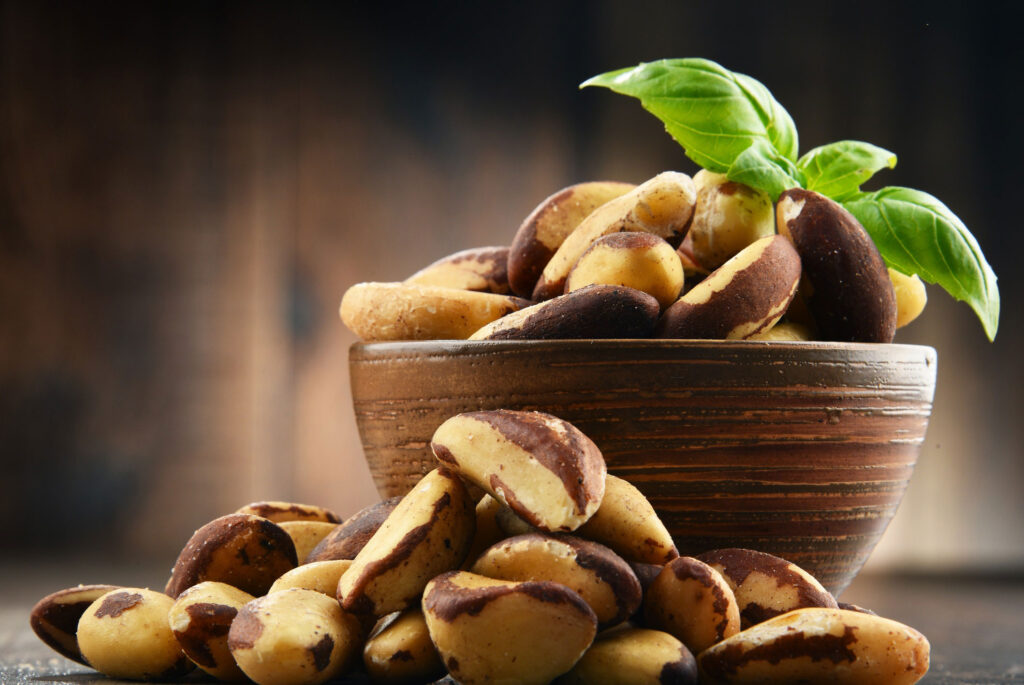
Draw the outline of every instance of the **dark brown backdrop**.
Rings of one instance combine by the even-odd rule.
[[[901,163],[883,182],[924,188],[945,200],[974,231],[999,276],[1005,310],[997,344],[988,345],[970,311],[935,289],[926,315],[897,339],[932,344],[939,350],[940,375],[935,417],[912,489],[875,563],[967,565],[1024,564],[1021,380],[1020,158],[1022,153],[1020,13],[1011,2],[939,7],[934,3],[583,3],[434,4],[90,3],[2,2],[0,14],[0,544],[41,554],[54,549],[171,556],[196,526],[253,498],[290,498],[325,503],[347,514],[374,499],[350,418],[345,351],[353,339],[336,318],[344,288],[361,280],[396,280],[451,250],[508,241],[522,217],[545,195],[571,182],[602,177],[638,182],[664,169],[694,170],[678,148],[634,101],[576,85],[591,74],[659,57],[703,55],[764,81],[799,125],[803,150],[841,137],[865,139],[898,152]]]

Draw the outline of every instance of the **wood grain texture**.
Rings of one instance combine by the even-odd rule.
[[[370,470],[382,497],[404,493],[436,463],[428,446],[433,432],[446,418],[465,411],[503,408],[547,411],[574,424],[600,446],[611,472],[633,482],[651,501],[672,534],[681,554],[695,554],[720,547],[748,547],[782,556],[807,569],[835,594],[842,591],[857,573],[895,513],[917,459],[930,414],[936,374],[936,352],[923,346],[822,343],[765,343],[632,340],[628,341],[441,342],[357,344],[350,349],[350,371],[354,409]]]

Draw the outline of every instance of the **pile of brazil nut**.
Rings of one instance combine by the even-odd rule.
[[[638,684],[647,683],[914,683],[928,671],[929,643],[918,631],[855,606],[841,604],[809,574],[786,560],[746,548],[710,550],[695,557],[681,556],[650,503],[631,483],[607,473],[603,456],[593,442],[570,423],[544,413],[497,410],[459,414],[439,425],[430,444],[438,463],[407,495],[380,502],[342,522],[329,509],[270,501],[249,505],[200,527],[182,549],[163,592],[108,585],[85,585],[59,591],[39,600],[30,621],[40,638],[63,655],[116,678],[169,680],[198,667],[217,680],[275,685],[318,683],[345,677],[378,683],[426,683],[442,678],[468,685],[484,683]]]
[[[927,303],[923,281],[888,268],[864,227],[842,205],[816,192],[798,188],[783,192],[774,206],[768,194],[703,169],[692,178],[680,172],[666,171],[639,185],[615,182],[585,182],[560,190],[543,201],[526,217],[509,246],[463,250],[429,265],[400,283],[357,283],[344,294],[339,312],[344,323],[364,341],[448,339],[501,340],[615,338],[812,340],[891,343],[897,328],[915,319]]]

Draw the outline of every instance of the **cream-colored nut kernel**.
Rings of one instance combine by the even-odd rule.
[[[520,310],[488,324],[471,335],[469,340],[524,340],[547,339],[646,338],[650,336],[657,322],[660,306],[653,296],[630,287],[605,285],[589,285],[580,289]]]
[[[606,470],[604,459],[596,445],[580,431],[569,423],[551,415],[538,412],[496,410],[464,413],[446,420],[433,435],[431,448],[438,459],[509,507],[530,524],[546,532],[571,532],[588,520],[598,508],[604,495]]]
[[[663,564],[677,557],[678,553],[670,534],[647,499],[637,488],[624,479],[608,473],[605,483],[605,493],[600,506],[593,516],[575,532],[578,536],[606,545],[629,562],[644,562],[654,564]]]
[[[315,591],[295,588],[275,593],[253,600],[240,609],[228,633],[228,645],[238,665],[247,676],[259,685],[315,685],[343,675],[355,664],[361,644],[362,630],[358,620],[341,610],[336,600]]]
[[[659,338],[745,339],[773,327],[786,311],[799,283],[801,268],[800,258],[790,242],[781,236],[771,236],[757,241],[745,248],[684,295],[663,313],[657,329]]]
[[[662,239],[652,234],[639,232],[622,232],[601,237],[590,245],[570,271],[565,286],[566,294],[592,284],[616,285],[628,287],[647,293],[655,298],[663,309],[675,302],[683,288],[684,274],[681,260],[675,249]]]
[[[200,582],[209,580],[227,583],[256,596],[262,595],[280,575],[295,567],[298,563],[295,547],[289,535],[278,525],[264,518],[248,514],[230,514],[211,521],[195,532],[178,557],[165,590],[169,596],[176,597],[187,588]]]
[[[509,248],[496,246],[463,250],[442,258],[417,272],[405,280],[405,284],[435,286],[499,294],[506,294],[510,292],[507,269]]]
[[[437,574],[459,567],[464,560],[472,540],[475,524],[474,504],[465,486],[457,476],[443,469],[430,472],[406,495],[356,557],[350,567],[342,576],[338,584],[337,597],[344,609],[359,614],[380,616],[403,609],[417,602],[427,582]]]
[[[897,329],[905,326],[917,318],[923,311],[927,303],[927,293],[924,283],[916,274],[908,276],[889,267],[887,270],[893,285],[897,311],[896,322]]]
[[[671,245],[678,246],[689,227],[696,199],[696,189],[691,178],[685,174],[670,171],[661,173],[625,194],[606,203],[589,214],[562,243],[545,267],[534,289],[532,300],[542,301],[562,294],[570,271],[589,246],[600,237],[622,231],[638,231],[651,233],[666,240]]]
[[[556,536],[538,533],[531,533],[504,540],[487,549],[469,570],[474,573],[496,579],[520,581],[551,581],[564,585],[579,594],[593,609],[601,628],[619,624],[629,618],[641,603],[642,593],[640,583],[627,563],[611,550],[597,543],[566,535]]]
[[[751,243],[775,233],[775,220],[771,198],[765,193],[742,184],[730,181],[725,175],[702,170],[693,179],[697,189],[696,205],[689,234],[692,238],[694,254],[700,264],[714,270]]]
[[[748,340],[772,342],[787,342],[808,341],[813,339],[810,331],[806,326],[793,322],[781,321],[771,328],[767,330],[749,337]]]
[[[235,513],[256,515],[278,523],[290,521],[317,521],[338,524],[342,519],[333,511],[322,506],[280,501],[260,501],[251,503],[239,508]]]
[[[306,563],[291,570],[279,577],[270,588],[267,594],[294,588],[300,588],[312,590],[325,594],[331,597],[335,597],[339,581],[344,572],[351,566],[352,560],[329,560]]]
[[[286,521],[278,524],[291,538],[296,549],[296,553],[299,564],[304,564],[313,549],[335,529],[339,524],[320,521]]]
[[[446,669],[430,638],[425,618],[418,606],[385,617],[380,621],[367,641],[363,651],[363,663],[373,682],[385,685],[415,685],[434,681],[444,676]]]
[[[513,292],[524,297],[530,297],[543,269],[568,235],[588,216],[599,207],[635,188],[633,184],[617,182],[597,181],[576,184],[563,189],[548,197],[527,216],[515,235],[509,253],[508,276]]]
[[[696,557],[720,573],[733,591],[741,616],[741,628],[745,629],[775,616],[798,608],[809,607],[837,608],[836,600],[814,577],[795,564],[779,557],[767,553],[746,549],[730,548],[707,552]]]
[[[680,685],[697,685],[697,665],[693,655],[687,647],[675,637],[662,631],[636,628],[622,630],[616,630],[600,636],[571,670],[557,681],[558,685],[662,685],[669,683]]]
[[[43,642],[66,658],[85,664],[76,637],[78,621],[87,608],[98,598],[113,590],[119,589],[119,586],[94,584],[78,586],[61,590],[46,596],[36,603],[30,614],[30,627]]]
[[[353,559],[383,523],[401,500],[401,496],[395,496],[366,507],[347,519],[324,538],[308,555],[307,562],[341,559]]]
[[[732,685],[774,683],[837,683],[841,685],[867,685],[875,683],[890,685],[911,685],[924,676],[929,667],[930,646],[926,638],[916,630],[895,621],[857,612],[824,608],[805,608],[789,612],[745,630],[715,645],[697,656],[702,681],[717,685]]]
[[[228,631],[239,609],[255,598],[250,594],[226,584],[212,581],[207,581],[190,587],[181,594],[170,609],[168,615],[168,623],[182,650],[190,660],[206,673],[220,680],[231,682],[245,681],[245,676],[235,663],[227,644]]]
[[[134,588],[121,588],[109,592],[96,599],[82,615],[77,628],[77,639],[81,654],[87,665],[111,677],[141,680],[158,680],[175,679],[193,669],[193,665],[182,651],[169,626],[168,614],[175,601],[166,595],[148,589]]]
[[[498,521],[498,515],[503,510],[509,511],[508,508],[489,494],[485,494],[477,503],[475,509],[476,524],[473,540],[462,567],[463,570],[468,569],[484,550],[508,536],[503,530]]]
[[[510,296],[433,286],[397,283],[360,283],[349,288],[344,295],[340,308],[340,316],[345,325],[364,341],[452,339],[465,339],[481,327],[501,317],[530,305],[530,301]]]
[[[646,626],[668,632],[680,640],[695,654],[740,631],[740,611],[732,590],[720,574],[707,564],[691,557],[679,557],[666,564],[647,592],[644,601],[644,617]]]
[[[502,682],[524,685],[543,685],[569,670],[591,644],[596,633],[597,621],[593,611],[578,594],[559,584],[550,582],[519,582],[496,580],[466,572],[445,573],[430,581],[424,593],[422,606],[431,638],[450,674],[462,685]]]
[[[876,246],[861,224],[842,206],[830,199],[812,191],[796,188],[782,192],[776,207],[778,232],[791,240],[801,258],[804,276],[811,287],[804,292],[807,305],[815,321],[819,339],[846,342],[892,342],[896,326],[896,305],[892,282]]]

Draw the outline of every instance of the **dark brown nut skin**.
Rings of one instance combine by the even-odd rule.
[[[582,220],[603,204],[632,190],[635,186],[629,183],[596,181],[576,184],[563,189],[548,197],[530,213],[516,232],[509,252],[508,267],[508,277],[512,290],[518,295],[529,298],[543,269],[560,245]]]
[[[442,258],[417,272],[405,280],[407,284],[430,285],[498,294],[507,294],[511,291],[507,271],[509,248],[502,246],[492,246],[463,250]]]
[[[214,520],[197,530],[181,552],[165,589],[167,595],[176,598],[186,589],[200,582],[209,580],[227,583],[256,596],[263,595],[278,577],[298,565],[296,550],[291,538],[280,526],[264,518],[247,514],[230,514]]]
[[[749,549],[730,548],[709,551],[696,557],[720,573],[733,591],[740,610],[742,630],[791,610],[808,607],[837,608],[836,600],[815,578],[793,563],[770,554]]]
[[[719,573],[705,563],[691,557],[678,557],[665,565],[646,593],[644,604],[645,625],[671,634],[680,640],[695,654],[740,631],[740,611],[733,592]]]
[[[97,599],[110,591],[118,589],[119,586],[93,584],[64,589],[53,593],[39,600],[32,609],[30,616],[30,627],[43,642],[63,656],[76,662],[88,665],[82,656],[77,642],[76,633],[79,620],[87,608]]]
[[[366,507],[344,521],[340,526],[330,533],[312,550],[307,558],[307,563],[318,561],[353,559],[386,519],[401,500],[401,496],[396,496]]]
[[[261,501],[251,503],[239,508],[235,513],[248,514],[259,516],[277,523],[291,521],[319,521],[337,524],[341,522],[340,517],[331,510],[320,506],[279,501]]]
[[[660,338],[744,339],[771,328],[785,312],[794,295],[801,273],[800,258],[789,241],[778,235],[755,241],[717,269],[665,311],[658,324],[656,336]]]
[[[217,679],[232,682],[240,682],[247,679],[234,661],[227,644],[228,631],[240,608],[255,598],[250,594],[223,583],[209,581],[190,587],[182,593],[171,608],[168,617],[170,627],[182,650],[191,661],[204,671]]]
[[[897,309],[893,286],[884,262],[871,238],[857,220],[841,205],[815,192],[792,188],[781,195],[776,207],[778,231],[793,242],[801,258],[804,276],[809,287],[801,286],[818,330],[819,339],[831,341],[888,343],[892,341],[896,330]]]
[[[550,581],[562,584],[576,592],[590,605],[598,619],[600,629],[620,624],[636,611],[642,601],[642,591],[639,581],[628,564],[620,557],[605,546],[573,536],[530,533],[501,541],[484,551],[469,571],[474,573],[497,579],[520,581]]]
[[[628,287],[605,285],[590,285],[580,289],[505,316],[480,329],[470,336],[471,340],[601,339],[616,338],[646,338],[652,335],[661,308],[657,300],[649,294]]]

